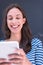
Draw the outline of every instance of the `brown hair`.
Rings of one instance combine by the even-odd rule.
[[[22,47],[25,52],[26,53],[30,51],[31,49],[31,41],[32,35],[29,25],[27,21],[27,19],[22,8],[17,4],[12,4],[6,8],[3,18],[2,30],[4,33],[4,35],[5,39],[9,39],[10,38],[11,32],[8,27],[7,24],[7,13],[8,13],[10,9],[14,8],[14,7],[19,9],[23,15],[24,18],[26,18],[26,21],[22,28],[21,33],[21,39],[20,43],[20,47],[21,49]]]

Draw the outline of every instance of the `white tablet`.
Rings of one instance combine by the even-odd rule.
[[[19,43],[16,41],[0,41],[0,58],[7,58],[8,56],[8,54],[14,53],[15,48],[18,48],[19,50]]]

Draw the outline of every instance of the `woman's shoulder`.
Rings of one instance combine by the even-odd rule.
[[[35,46],[40,45],[42,45],[42,41],[38,38],[32,38],[31,44],[34,46],[35,44]]]

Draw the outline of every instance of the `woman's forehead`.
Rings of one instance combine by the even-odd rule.
[[[10,9],[7,14],[8,15],[22,15],[22,13],[19,9],[14,7],[15,8]]]

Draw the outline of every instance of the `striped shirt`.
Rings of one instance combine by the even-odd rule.
[[[43,65],[43,52],[42,41],[41,41],[37,38],[33,38],[35,39],[32,39],[31,45],[32,43],[32,48],[30,52],[28,52],[26,56],[27,56],[27,58],[31,61],[33,65]]]

